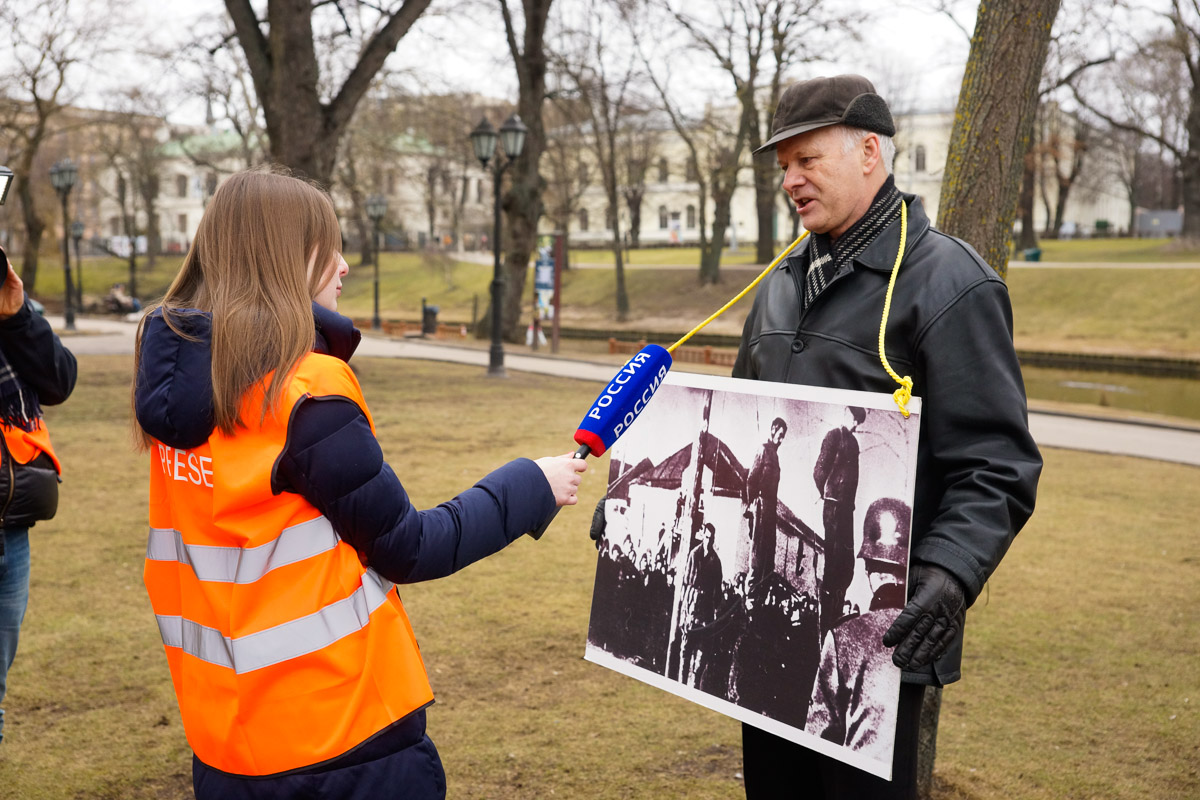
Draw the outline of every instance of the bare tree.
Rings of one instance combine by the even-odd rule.
[[[504,263],[505,278],[501,328],[507,340],[517,341],[521,304],[529,261],[536,244],[537,224],[542,211],[543,180],[539,172],[540,162],[546,147],[543,107],[546,97],[546,78],[548,59],[545,40],[546,28],[553,0],[522,0],[523,27],[519,34],[508,0],[498,0],[503,19],[506,37],[518,78],[518,113],[528,130],[522,154],[510,170],[510,189],[501,202],[510,224]],[[480,336],[488,335],[491,308],[476,328]]]
[[[196,165],[219,174],[253,167],[267,160],[268,141],[261,102],[255,92],[244,52],[236,48],[222,46],[208,47],[196,42],[185,47],[180,57],[184,64],[181,71],[187,73],[182,86],[189,95],[204,98],[206,123],[210,130],[219,128],[231,132],[237,144],[216,140],[211,137],[196,138],[191,130],[178,130],[174,136],[184,154]],[[222,43],[235,35],[228,19],[222,19]]]
[[[1183,237],[1192,242],[1200,241],[1200,7],[1187,0],[1171,0],[1168,9],[1160,16],[1166,21],[1167,29],[1145,43],[1139,44],[1135,53],[1121,60],[1110,73],[1110,80],[1105,85],[1088,87],[1076,81],[1071,84],[1075,97],[1091,112],[1113,128],[1138,135],[1158,145],[1161,155],[1175,159],[1180,169],[1183,213]],[[1120,98],[1115,109],[1110,102],[1113,96]]]
[[[941,190],[938,228],[970,243],[1002,277],[1006,275],[1012,226],[1031,135],[1047,49],[1061,0],[1002,0],[980,3],[966,69],[960,91]],[[941,690],[927,691],[922,708],[918,749],[918,786],[923,796],[928,797],[932,782],[941,699]]]
[[[622,192],[619,138],[632,100],[632,84],[638,74],[633,56],[616,55],[610,47],[607,35],[614,29],[602,6],[592,1],[582,16],[585,27],[564,34],[564,47],[553,56],[556,71],[577,101],[583,119],[577,134],[590,148],[607,201],[608,211],[606,215],[611,234],[610,245],[615,260],[616,316],[620,322],[628,317],[629,301],[626,286],[619,210]]]
[[[673,16],[687,31],[699,49],[709,55],[731,79],[746,129],[742,145],[754,151],[765,141],[789,68],[819,58],[836,40],[836,36],[852,30],[851,18],[829,11],[820,0],[720,0],[714,3],[672,6],[671,0],[663,0]],[[775,217],[778,206],[778,175],[773,159],[764,156],[753,160],[757,224],[756,258],[765,264],[773,258],[775,246]],[[728,153],[734,161],[740,160],[743,151],[736,149]]]
[[[720,282],[720,261],[725,242],[725,232],[730,227],[732,199],[738,185],[738,177],[743,165],[741,160],[750,131],[753,114],[744,106],[733,125],[711,111],[706,114],[701,129],[706,140],[705,150],[707,158],[701,169],[707,171],[707,180],[714,208],[711,236],[707,248],[702,247],[700,269],[700,283],[716,284]]]
[[[302,174],[328,185],[334,172],[339,143],[358,104],[401,39],[430,4],[431,0],[404,0],[397,5],[362,5],[377,12],[372,25],[363,25],[361,17],[347,12],[348,0],[270,0],[261,19],[250,0],[224,0],[263,111],[272,159]],[[322,72],[314,37],[314,16],[319,10],[336,16],[334,20],[353,41],[349,46],[357,51],[357,58],[339,85],[322,95]]]
[[[658,137],[652,129],[653,122],[650,114],[626,115],[618,141],[619,159],[621,170],[621,193],[629,213],[629,244],[634,249],[640,248],[640,237],[642,206],[646,191],[646,177],[651,162],[657,153]]]
[[[563,253],[570,254],[569,234],[572,220],[580,210],[582,197],[594,180],[594,166],[585,155],[573,137],[558,136],[548,138],[545,155],[546,187],[545,191],[546,213],[554,227],[569,238]],[[558,113],[553,125],[567,129],[569,122]]]
[[[0,83],[13,88],[0,109],[0,128],[7,142],[9,166],[13,171],[25,232],[21,277],[27,291],[35,291],[39,251],[47,225],[36,188],[46,183],[35,172],[43,145],[58,132],[62,114],[73,94],[70,84],[76,72],[97,56],[111,16],[89,7],[87,3],[69,0],[7,0],[0,8],[0,25],[10,38],[10,71],[0,75]]]
[[[669,89],[669,72],[659,77],[645,56],[639,42],[638,47],[648,78],[654,87],[675,131],[687,148],[690,162],[696,165],[696,181],[698,188],[698,230],[701,258],[699,277],[701,283],[710,282],[716,283],[719,278],[719,257],[722,241],[718,237],[714,254],[707,227],[707,210],[708,188],[707,170],[700,169],[702,144],[700,137],[701,131],[698,125],[687,119],[676,101],[672,99]]]
[[[956,111],[940,199],[938,228],[971,242],[985,260],[1003,276],[1007,271],[1009,245],[1024,161],[1030,139],[1044,62],[1060,0],[1004,0],[980,5],[966,69]]]

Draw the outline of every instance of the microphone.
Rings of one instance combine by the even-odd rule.
[[[748,285],[732,299],[668,348],[652,344],[646,345],[626,363],[601,393],[585,415],[573,438],[580,446],[573,457],[584,458],[590,454],[600,457],[623,434],[643,411],[673,364],[672,353],[698,332],[729,309],[753,289],[790,253],[809,235],[806,230],[783,251]],[[556,516],[560,507],[556,508],[531,536],[536,539],[540,538]]]
[[[648,344],[628,361],[599,395],[583,418],[574,436],[576,443],[587,447],[592,455],[599,457],[629,428],[645,408],[670,369],[673,359],[669,351],[658,345]]]
[[[603,455],[643,412],[670,369],[673,359],[668,349],[649,343],[628,361],[600,393],[583,418],[574,436],[575,443],[581,445],[574,455],[576,459]],[[539,540],[558,513],[559,507],[530,535]]]

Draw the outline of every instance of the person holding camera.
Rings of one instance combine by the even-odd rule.
[[[36,522],[51,519],[57,510],[60,463],[54,452],[40,406],[61,404],[70,396],[77,378],[76,360],[40,314],[34,312],[20,280],[2,250],[0,253],[7,273],[0,289],[0,488],[0,703],[6,694],[8,670],[13,662],[29,595],[30,555],[29,530]],[[4,732],[4,711],[0,707],[0,742]]]

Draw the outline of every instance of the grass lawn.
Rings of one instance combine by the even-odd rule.
[[[1200,504],[1197,469],[1148,461],[1048,450],[1038,511],[971,614],[964,681],[946,690],[937,771],[939,800],[1194,797],[1200,792],[1200,681],[1198,587],[1200,552],[1192,511]],[[449,775],[449,795],[458,798],[741,798],[739,724],[582,660],[596,555],[586,533],[592,505],[603,491],[604,458],[587,475],[580,508],[565,509],[543,541],[525,540],[453,577],[403,590],[438,700],[428,716]],[[71,402],[46,414],[66,470],[58,518],[33,530],[33,590],[20,650],[10,676],[5,742],[0,747],[2,796],[30,800],[190,798],[190,761],[158,636],[140,577],[146,539],[147,457],[131,452],[128,422],[129,357],[82,357],[79,385]],[[511,457],[567,451],[581,409],[594,398],[595,385],[512,372],[508,381],[487,380],[479,368],[363,358],[357,366],[387,456],[419,507],[431,507]]]
[[[1140,352],[1189,357],[1200,357],[1200,269],[1123,269],[1100,267],[1012,269],[1007,276],[1014,309],[1016,344],[1023,349],[1107,352]],[[699,286],[694,270],[665,268],[629,269],[625,278],[631,307],[626,323],[616,323],[615,278],[611,269],[576,269],[563,273],[563,318],[564,325],[661,331],[665,340],[684,332],[722,306],[753,278],[752,270],[724,270],[720,285]],[[492,266],[461,262],[440,254],[386,253],[380,267],[380,310],[385,319],[420,320],[422,298],[439,308],[440,320],[466,324],[487,310]],[[352,265],[340,303],[341,312],[353,317],[370,318],[374,303],[374,268]],[[1126,261],[1143,261],[1142,249],[1171,247],[1168,240],[1111,240],[1046,242],[1074,253],[1079,262],[1100,245],[1121,248]],[[102,294],[113,282],[127,282],[127,266],[114,258],[85,261],[85,290]],[[54,311],[61,309],[62,271],[51,258],[42,260],[35,294]],[[155,269],[138,275],[143,300],[152,300],[162,293],[178,269],[179,257],[162,257]],[[706,329],[714,333],[739,334],[753,299],[749,295]],[[526,279],[524,318],[528,318],[532,292],[532,269]],[[686,250],[637,251],[658,258]],[[1056,254],[1046,260],[1073,260]]]
[[[1017,346],[1035,350],[1118,352],[1154,352],[1167,355],[1200,357],[1200,269],[1126,269],[1097,267],[1086,269],[1010,269],[1008,283],[1014,311],[1014,333]]]
[[[1047,239],[1039,241],[1039,246],[1042,250],[1041,260],[1048,262],[1109,262],[1130,263],[1163,262],[1200,262],[1200,250],[1182,248],[1174,238],[1138,238],[1102,239],[1053,240]]]
[[[626,265],[643,266],[672,266],[681,265],[699,268],[701,251],[699,247],[664,247],[660,248],[632,249],[627,251],[625,261]],[[570,253],[571,264],[600,264],[613,265],[615,261],[612,251],[608,249],[572,249]],[[742,243],[737,252],[726,249],[722,254],[721,265],[748,265],[756,263],[754,242]]]
[[[90,297],[98,300],[105,297],[113,283],[122,283],[130,287],[128,261],[111,257],[98,257],[82,259],[83,287],[86,302]],[[145,257],[139,257],[137,278],[138,282],[138,296],[144,299],[161,297],[177,273],[183,256],[170,256],[159,256],[154,267],[150,268]],[[36,283],[32,294],[56,312],[62,311],[64,278],[61,258],[42,257],[39,261]],[[79,272],[72,254],[71,271],[73,284],[78,278]],[[20,261],[14,259],[13,263],[19,275],[21,268]]]

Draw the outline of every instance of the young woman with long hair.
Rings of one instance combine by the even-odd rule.
[[[425,708],[434,700],[413,633],[394,585],[442,577],[499,550],[540,524],[557,506],[575,504],[584,463],[567,456],[509,462],[449,502],[417,511],[383,457],[360,386],[347,363],[360,333],[334,310],[347,267],[340,254],[340,227],[328,196],[305,181],[269,170],[232,175],[215,192],[178,275],[161,304],[143,320],[137,347],[134,407],[142,442],[151,453],[150,532],[144,576],[163,642],[193,759],[193,785],[198,798],[443,798],[446,781],[436,749],[425,733]]]

